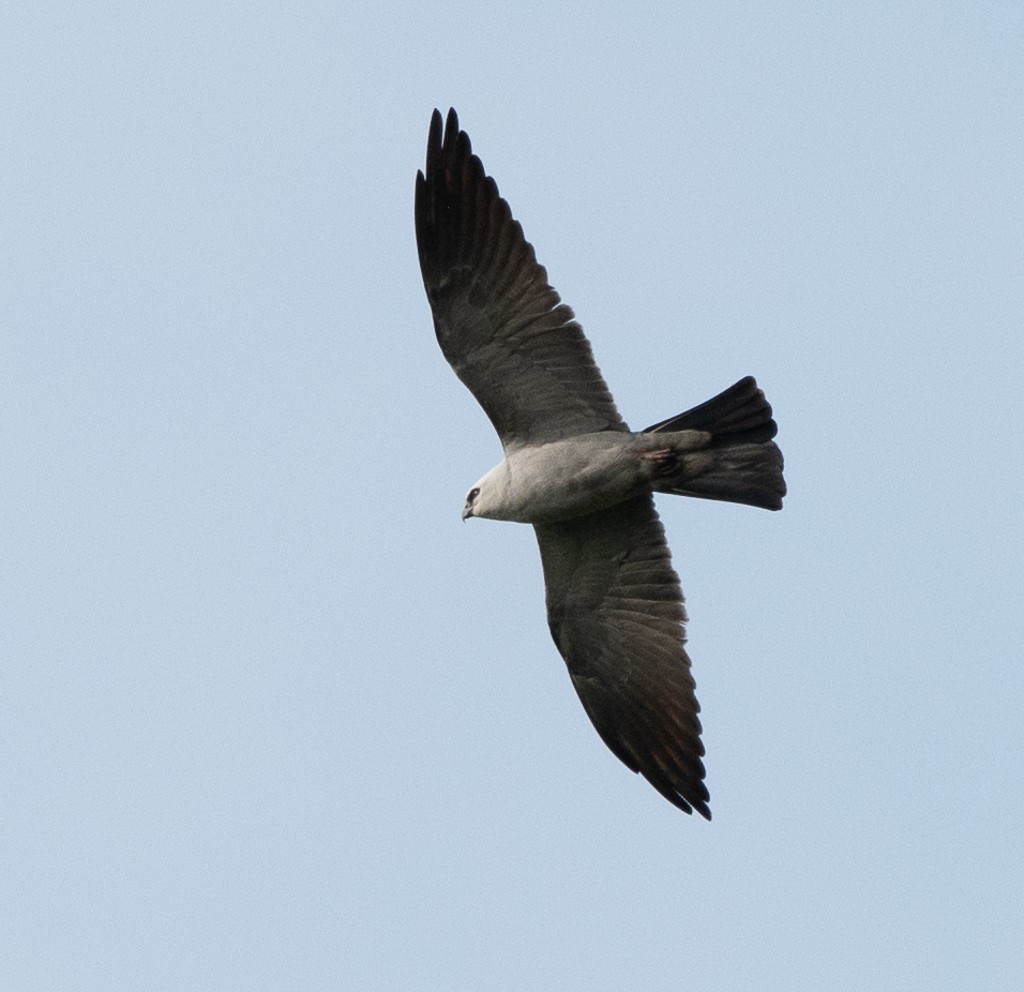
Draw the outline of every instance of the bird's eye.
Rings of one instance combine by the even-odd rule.
[[[479,488],[474,488],[469,491],[467,498],[467,504],[471,504],[474,503],[480,492]]]

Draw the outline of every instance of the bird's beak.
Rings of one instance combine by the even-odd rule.
[[[468,518],[473,517],[473,512],[472,507],[466,506],[462,513],[462,519],[464,523]]]

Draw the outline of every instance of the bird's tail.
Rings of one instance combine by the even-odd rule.
[[[777,431],[771,407],[753,377],[748,376],[713,398],[684,413],[647,428],[644,434],[662,435],[666,446],[648,455],[654,464],[653,485],[655,491],[752,505],[774,510],[780,509],[786,492],[781,451],[773,441]],[[671,436],[678,432],[688,432],[675,445]],[[696,440],[692,432],[700,432],[706,436]]]

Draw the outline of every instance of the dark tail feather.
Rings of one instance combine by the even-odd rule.
[[[701,404],[681,414],[647,428],[643,433],[661,433],[671,431],[694,430],[707,431],[720,436],[743,434],[735,440],[753,442],[769,440],[777,434],[777,426],[772,417],[772,409],[752,376],[746,376],[721,393]]]
[[[667,454],[657,461],[654,487],[656,491],[747,504],[775,510],[781,508],[786,489],[782,473],[783,461],[781,452],[772,439],[778,433],[771,407],[753,377],[748,376],[708,401],[677,416],[649,427],[644,433],[665,434]],[[708,435],[706,443],[694,447],[691,434],[677,449],[672,443],[671,434],[683,431],[699,431]]]

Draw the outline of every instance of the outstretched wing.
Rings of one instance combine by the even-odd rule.
[[[455,111],[450,109],[442,138],[442,115],[434,110],[427,147],[426,174],[418,172],[415,202],[416,230],[421,269],[439,343],[447,360],[487,413],[506,449],[609,429],[626,430],[580,326],[547,280],[547,276],[493,180],[486,176],[480,159],[472,153],[469,138],[459,127]]]
[[[672,566],[664,531],[649,494],[576,520],[536,526],[545,577],[549,626],[586,712],[605,743],[629,768],[643,775],[665,798],[689,814],[693,808],[710,820],[695,686],[684,644],[685,613],[679,580]]]

